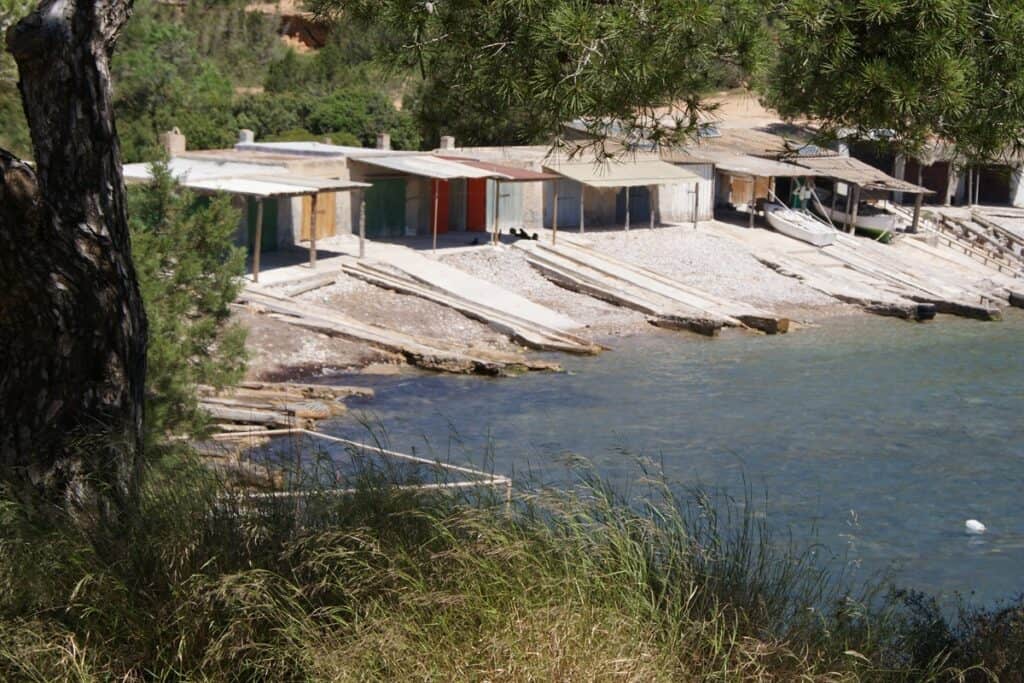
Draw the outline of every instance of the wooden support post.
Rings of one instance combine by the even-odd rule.
[[[625,229],[627,232],[630,228],[630,188],[627,186],[625,189]]]
[[[552,232],[552,245],[555,245],[557,240],[558,218],[559,188],[557,179],[555,180],[553,190],[553,209]]]
[[[502,188],[500,179],[494,179],[495,187],[495,196],[494,219],[496,230],[500,230],[500,203],[502,195]]]
[[[657,187],[655,186],[649,186],[648,190],[649,194],[649,227],[653,230],[655,226],[656,212],[655,194]]]
[[[973,202],[974,171],[973,167],[969,167],[968,170],[966,194],[965,201],[966,199],[966,205],[970,206]]]
[[[585,232],[585,203],[584,199],[585,195],[585,184],[581,183],[580,185],[579,228],[580,235]]]
[[[975,175],[975,183],[974,200],[972,205],[976,205],[980,203],[980,188],[981,172],[981,168],[979,167],[978,171]]]
[[[311,194],[311,212],[310,235],[309,260],[311,268],[315,268],[317,255],[316,250],[317,224],[318,200],[318,193]]]
[[[943,201],[944,206],[951,206],[951,198],[955,191],[955,187],[954,183],[957,176],[955,169],[955,164],[951,161],[949,161],[947,171],[947,182],[945,194]]]
[[[851,220],[852,208],[853,188],[851,184],[846,184],[847,193],[845,207],[844,232],[853,232]]]
[[[860,191],[860,185],[855,185],[853,189],[852,210],[850,221],[851,221],[851,233],[856,233],[856,225],[859,211]]]
[[[436,253],[437,247],[438,223],[439,215],[438,216],[439,202],[439,190],[438,181],[435,177],[433,181],[433,191],[434,195],[432,229],[432,249],[434,253]]]
[[[252,250],[253,280],[255,283],[259,283],[260,260],[261,252],[263,213],[264,207],[262,198],[256,198],[256,223],[254,232],[255,236],[254,240],[255,244],[250,246]]]
[[[494,208],[491,216],[492,222],[492,240],[495,245],[500,244],[499,212],[500,194],[500,188],[498,179],[493,179],[494,195]]]
[[[838,192],[838,182],[833,181],[833,185],[831,203],[831,208],[832,216],[830,216],[830,220],[832,220],[836,211],[837,200]]]
[[[912,225],[910,231],[911,233],[916,234],[918,230],[924,194],[918,193],[915,198],[915,202]]]
[[[695,230],[698,228],[699,216],[699,182],[695,182],[693,191],[694,195],[693,208],[693,226]]]
[[[365,245],[366,223],[366,189],[362,189],[359,193],[360,194],[359,231],[359,259],[361,260],[365,258]]]

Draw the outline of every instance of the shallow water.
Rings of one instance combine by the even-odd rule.
[[[745,482],[766,505],[769,523],[780,532],[791,529],[798,540],[815,537],[861,578],[887,568],[898,584],[948,595],[958,590],[983,603],[1024,590],[1024,315],[1012,314],[1000,324],[946,318],[924,325],[873,317],[840,318],[784,336],[767,337],[736,333],[714,340],[662,333],[612,340],[615,350],[597,358],[560,358],[570,373],[496,380],[431,375],[356,379],[377,389],[377,398],[356,408],[384,425],[395,448],[480,463],[488,440],[494,444],[493,468],[501,473],[555,480],[566,473],[562,454],[572,452],[588,458],[601,474],[625,486],[639,475],[635,454],[657,459],[672,482],[724,489],[742,499]],[[984,536],[965,535],[964,520],[978,518],[990,529]],[[356,437],[363,430],[350,419],[330,426],[333,432]]]

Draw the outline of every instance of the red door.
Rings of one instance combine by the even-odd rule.
[[[481,232],[486,231],[487,221],[486,213],[487,199],[487,179],[471,179],[466,182],[467,190],[466,228],[468,231]]]
[[[450,187],[448,181],[433,180],[434,192],[433,203],[431,207],[431,231],[433,231],[435,224],[438,235],[448,232],[449,218],[449,201]],[[434,210],[436,206],[437,215],[434,215]]]

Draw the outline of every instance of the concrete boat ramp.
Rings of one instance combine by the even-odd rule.
[[[343,272],[378,286],[405,294],[417,296],[451,308],[488,325],[524,345],[535,350],[591,355],[599,353],[602,347],[572,332],[583,327],[580,323],[547,307],[538,304],[508,290],[406,248],[392,245],[375,245],[372,260],[345,259],[342,264]]]
[[[640,311],[650,316],[649,321],[656,326],[688,330],[709,336],[717,334],[723,327],[753,328],[770,334],[785,333],[789,327],[789,320],[774,313],[712,295],[643,267],[613,257],[590,248],[575,240],[563,237],[555,246],[546,242],[522,241],[515,245],[526,252],[529,263],[551,281],[570,290],[580,292],[611,303]]]
[[[511,376],[533,371],[557,371],[561,368],[555,363],[531,359],[521,355],[458,345],[422,337],[416,337],[394,330],[356,320],[334,309],[299,301],[289,296],[278,294],[256,285],[250,285],[241,294],[240,301],[257,311],[296,326],[323,334],[363,343],[399,355],[412,365],[429,370],[462,374],[477,374],[495,376]]]
[[[885,245],[866,239],[840,234],[834,244],[818,248],[766,230],[755,230],[720,224],[710,227],[719,235],[741,243],[748,248],[754,257],[782,274],[797,278],[809,286],[842,301],[857,305],[872,313],[916,320],[928,320],[941,313],[986,320],[997,320],[1001,318],[1000,306],[1010,303],[1009,288],[1014,280],[960,253],[932,244],[922,237],[902,235],[894,245]]]

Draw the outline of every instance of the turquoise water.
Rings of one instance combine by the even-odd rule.
[[[356,408],[385,427],[395,448],[480,463],[487,443],[493,443],[495,471],[551,481],[566,476],[565,453],[579,454],[592,461],[600,473],[624,486],[638,477],[637,455],[658,460],[669,479],[681,485],[723,489],[743,499],[745,484],[765,503],[768,521],[775,529],[824,544],[857,577],[888,569],[896,583],[948,595],[957,590],[982,603],[1024,590],[1024,315],[1011,315],[1000,324],[946,318],[924,325],[873,317],[842,318],[784,336],[766,337],[736,333],[711,341],[688,335],[660,333],[610,340],[615,350],[596,358],[560,358],[570,373],[498,380],[430,375],[357,379],[377,389],[377,398]],[[963,521],[977,517],[990,528],[984,536],[966,536]],[[362,428],[349,420],[331,426],[334,432],[359,437]]]

